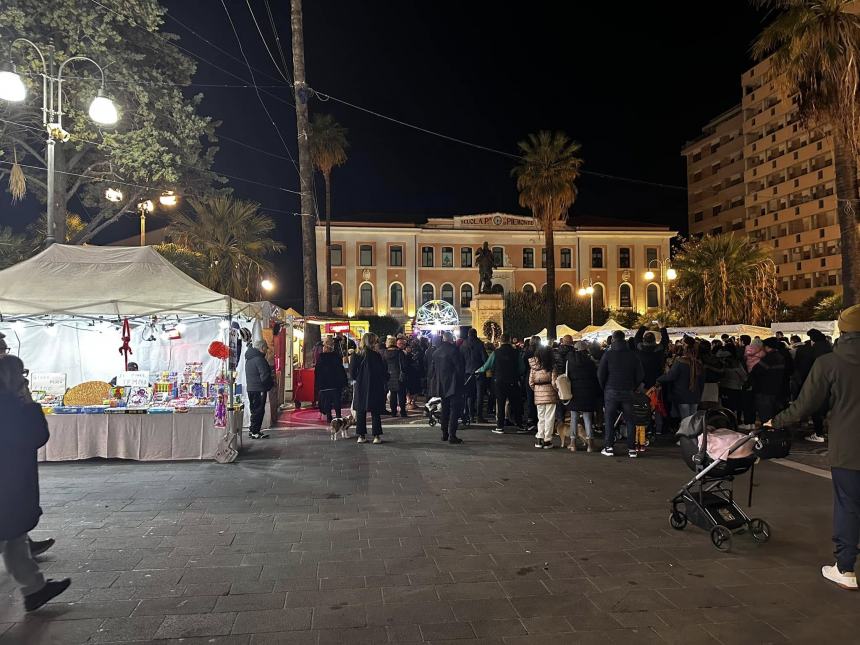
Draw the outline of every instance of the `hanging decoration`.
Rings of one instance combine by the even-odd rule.
[[[128,371],[128,355],[133,353],[130,344],[131,336],[129,320],[127,318],[123,320],[122,329],[122,334],[121,338],[123,342],[122,346],[119,349],[119,353],[123,355],[124,359],[125,370]]]
[[[214,416],[214,427],[219,428],[227,428],[227,413],[226,398],[227,400],[226,389],[223,387],[219,387],[216,402]]]
[[[217,358],[223,360],[228,360],[230,353],[229,349],[226,344],[220,341],[214,341],[209,345],[208,352],[212,357]]]
[[[11,195],[13,204],[24,199],[26,195],[26,178],[20,165],[17,158],[17,148],[13,149],[14,161],[10,170],[9,181],[9,191]]]

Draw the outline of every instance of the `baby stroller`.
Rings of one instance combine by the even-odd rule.
[[[761,519],[748,517],[733,499],[733,478],[754,468],[758,453],[734,459],[730,457],[750,442],[756,442],[756,447],[760,450],[767,447],[759,438],[764,428],[740,435],[728,448],[721,459],[714,459],[707,453],[709,428],[724,428],[737,431],[737,422],[735,414],[723,407],[700,411],[684,420],[678,433],[683,459],[695,475],[678,493],[671,501],[672,510],[669,519],[670,526],[676,530],[683,530],[689,521],[710,533],[711,542],[719,551],[730,551],[732,535],[748,530],[755,541],[761,543],[767,542],[772,534],[767,522]],[[750,479],[749,506],[752,498],[753,475],[751,471]],[[698,445],[698,437],[702,435],[702,446]]]
[[[425,414],[428,418],[428,424],[432,427],[438,424],[441,418],[442,398],[435,396],[428,399],[424,406],[424,410]],[[461,418],[460,422],[463,427],[469,427],[471,420],[466,417],[465,408],[461,414]],[[469,382],[474,378],[475,374],[471,374],[466,378],[465,385],[468,386]]]

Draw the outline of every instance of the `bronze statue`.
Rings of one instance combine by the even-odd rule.
[[[481,249],[476,252],[476,264],[478,268],[480,280],[479,285],[479,293],[484,294],[488,294],[492,292],[492,282],[493,270],[497,268],[493,257],[493,253],[489,246],[485,240]]]

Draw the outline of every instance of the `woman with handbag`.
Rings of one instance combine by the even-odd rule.
[[[389,376],[385,361],[376,349],[378,338],[375,334],[368,333],[363,336],[360,349],[354,354],[350,364],[350,376],[354,383],[353,403],[352,408],[356,417],[356,431],[358,435],[357,443],[366,443],[367,425],[366,414],[371,413],[373,444],[382,444],[382,434],[381,415],[385,408],[386,392]]]

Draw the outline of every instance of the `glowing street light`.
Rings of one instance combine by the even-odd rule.
[[[13,65],[13,71],[0,71],[0,99],[11,102],[22,102],[26,97],[26,87],[21,78],[14,70]]]
[[[108,188],[105,192],[105,199],[111,202],[116,203],[122,201],[123,197],[123,193],[120,189]]]
[[[666,306],[669,293],[669,283],[677,278],[677,271],[670,266],[670,259],[668,258],[662,260],[656,259],[649,261],[648,270],[643,274],[646,281],[650,282],[656,279],[659,271],[659,278],[663,294],[663,306]]]
[[[164,206],[171,207],[176,205],[178,201],[178,197],[174,191],[165,191],[159,198],[159,203]]]
[[[267,292],[270,292],[274,290],[275,286],[272,280],[266,278],[261,281],[260,285],[263,290]]]
[[[590,299],[590,324],[594,326],[594,292],[595,292],[593,284],[590,279],[584,278],[577,292],[580,297],[588,296]]]

